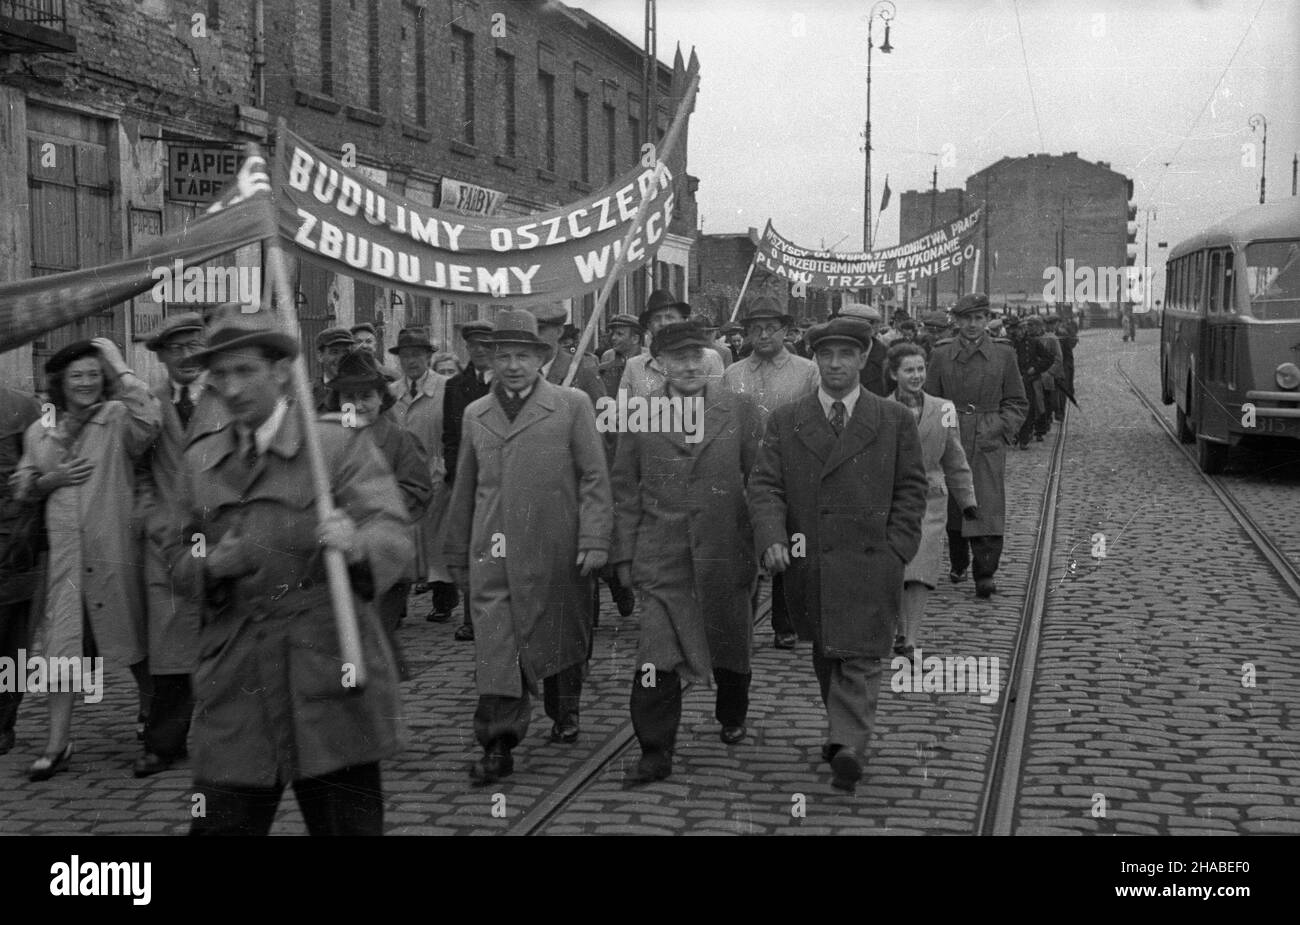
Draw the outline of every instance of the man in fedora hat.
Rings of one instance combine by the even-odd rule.
[[[618,386],[620,391],[626,390],[630,396],[648,397],[661,391],[666,381],[666,373],[654,357],[646,354],[629,358]],[[652,336],[666,324],[688,320],[691,314],[691,308],[689,304],[676,298],[669,290],[654,290],[648,298],[645,309],[638,318],[641,327]],[[719,352],[711,346],[705,353],[706,368],[705,375],[716,380],[721,377],[726,365]]]
[[[337,366],[342,357],[355,347],[356,341],[350,330],[343,327],[331,327],[322,331],[317,335],[315,343],[321,372],[320,377],[312,382],[313,398],[317,411],[324,411],[328,397],[327,383],[337,374]]]
[[[578,739],[581,688],[592,634],[592,580],[607,561],[613,517],[607,465],[591,402],[575,391],[550,384],[539,372],[553,350],[538,334],[536,318],[524,309],[504,309],[497,314],[492,334],[494,377],[491,394],[473,402],[466,410],[444,548],[457,585],[465,589],[475,631],[478,701],[473,727],[485,754],[469,768],[472,781],[489,784],[513,772],[512,749],[526,736],[531,714],[529,695],[542,686],[553,741],[570,744]]]
[[[999,564],[1005,527],[1005,448],[1015,441],[1029,406],[1013,346],[992,340],[986,330],[991,314],[987,296],[981,292],[961,296],[951,313],[959,323],[959,336],[951,341],[941,341],[932,351],[925,392],[952,401],[958,416],[963,448],[971,468],[978,505],[978,518],[965,519],[955,500],[950,499],[947,529],[951,564],[950,579],[959,583],[972,563],[977,596],[988,599],[996,590],[994,576]]]
[[[733,364],[724,372],[723,383],[731,391],[752,396],[758,405],[764,427],[772,412],[778,408],[796,401],[814,392],[819,382],[817,366],[813,361],[791,354],[786,347],[785,338],[792,321],[775,299],[761,295],[748,306],[744,321],[748,340],[753,352],[750,356]],[[783,580],[779,572],[772,575],[772,625],[775,647],[782,649],[794,649],[797,635],[788,613],[783,592]]]
[[[465,344],[469,362],[465,369],[447,381],[444,398],[442,447],[446,473],[444,481],[448,497],[454,484],[461,437],[464,411],[472,402],[489,394],[493,377],[491,333],[493,326],[489,321],[476,320],[460,324],[459,332]],[[459,641],[472,641],[475,637],[469,609],[467,605],[463,610],[462,624],[455,631],[454,638]]]
[[[183,497],[186,447],[196,438],[226,425],[230,417],[216,393],[203,381],[203,364],[196,356],[205,346],[204,321],[198,313],[183,313],[168,318],[144,344],[160,358],[168,374],[167,380],[152,390],[161,407],[162,428],[137,476],[137,516],[148,535],[169,523]],[[134,774],[141,778],[167,769],[185,752],[193,707],[191,676],[198,659],[199,607],[174,582],[163,547],[145,539],[144,570],[146,589],[146,628],[153,693],[145,724],[143,756],[135,762]]]
[[[869,391],[878,396],[887,397],[893,390],[893,383],[887,372],[887,356],[888,346],[875,332],[882,319],[880,311],[871,305],[846,299],[836,317],[854,318],[865,324],[871,335],[861,374],[861,383]]]
[[[648,353],[648,348],[642,347],[642,338],[644,330],[636,316],[626,313],[613,315],[607,323],[611,346],[602,356],[598,369],[607,395],[615,396],[628,359],[635,356]]]
[[[881,658],[891,651],[902,595],[904,567],[919,549],[928,485],[917,426],[909,409],[873,395],[860,385],[860,372],[872,339],[869,328],[853,317],[838,317],[811,329],[809,336],[821,379],[817,391],[772,412],[748,490],[758,552],[771,572],[785,572],[784,591],[799,637],[813,641],[813,663],[830,728],[822,756],[831,764],[834,787],[852,792],[859,778],[872,731],[882,675]]]
[[[375,600],[374,605],[394,651],[401,679],[408,680],[409,672],[396,637],[396,631],[405,613],[410,583],[421,575],[417,567],[417,534],[426,510],[434,496],[435,484],[430,473],[426,452],[415,435],[394,421],[390,411],[397,401],[373,353],[359,346],[340,361],[337,375],[330,383],[329,412],[338,412],[343,426],[363,428],[377,447],[395,477],[409,520],[410,553],[406,557],[402,579]]]
[[[232,420],[220,429],[197,437],[187,449],[183,514],[163,536],[175,578],[202,607],[192,740],[196,792],[202,794],[206,812],[193,819],[192,834],[268,834],[285,787],[292,784],[310,834],[382,834],[383,802],[379,763],[401,747],[401,708],[392,653],[375,613],[363,603],[383,594],[398,580],[409,549],[406,512],[391,471],[369,437],[336,421],[314,422],[335,508],[324,522],[317,520],[303,414],[288,398],[298,341],[269,325],[266,311],[232,315],[210,330],[207,347],[196,355]],[[347,563],[367,679],[364,688],[351,687],[342,660],[322,552],[327,547],[340,551]]]
[[[434,493],[416,529],[416,578],[419,585],[428,585],[431,591],[431,609],[426,619],[431,622],[447,622],[458,601],[458,593],[443,558],[439,544],[439,532],[446,505],[447,494],[444,488],[445,466],[442,452],[443,442],[445,390],[448,378],[430,369],[430,361],[437,348],[422,326],[400,330],[396,345],[388,351],[399,360],[402,376],[388,387],[396,402],[392,413],[397,423],[415,436],[424,450]]]
[[[761,433],[759,411],[750,395],[736,395],[701,375],[711,338],[696,320],[667,325],[656,334],[651,348],[669,374],[664,396],[699,408],[694,437],[683,427],[644,433],[631,430],[620,435],[612,477],[616,515],[614,562],[625,586],[635,583],[641,603],[639,643],[631,693],[631,716],[643,755],[627,782],[636,785],[669,776],[681,712],[682,680],[717,682],[715,713],[723,742],[732,746],[745,738],[753,626],[751,596],[757,571],[744,487],[754,462]]]
[[[537,320],[538,335],[551,347],[551,358],[543,364],[541,375],[549,382],[559,385],[563,383],[571,365],[577,361],[578,369],[570,386],[586,393],[594,406],[606,393],[600,378],[595,358],[587,353],[578,359],[559,344],[566,327],[567,311],[560,304],[548,304],[531,309]]]

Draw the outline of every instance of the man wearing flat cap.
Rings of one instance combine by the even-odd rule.
[[[629,358],[619,384],[619,391],[626,390],[630,396],[646,397],[660,392],[666,383],[666,374],[661,365],[654,357],[646,354]],[[688,320],[691,314],[691,307],[668,290],[660,289],[650,293],[644,310],[639,317],[640,326],[652,336],[666,324]],[[721,378],[726,364],[718,351],[711,346],[705,352],[706,375],[716,380]]]
[[[669,323],[656,334],[650,349],[664,366],[668,377],[662,399],[681,402],[681,417],[657,432],[621,432],[612,476],[616,515],[613,559],[623,584],[636,586],[640,603],[640,633],[630,701],[632,721],[643,755],[626,782],[636,784],[665,779],[670,773],[680,719],[683,680],[717,684],[715,711],[723,743],[734,746],[745,737],[751,673],[750,656],[753,628],[751,596],[756,574],[752,532],[744,489],[755,460],[761,431],[759,410],[750,395],[737,395],[703,376],[706,351],[713,340],[697,321]]]
[[[597,401],[607,394],[600,378],[595,358],[587,354],[578,358],[559,345],[566,326],[567,313],[563,305],[549,304],[531,309],[537,320],[538,334],[551,348],[551,359],[542,365],[542,375],[547,381],[557,385],[562,385],[571,365],[576,362],[579,366],[570,385],[587,394],[594,408]]]
[[[379,763],[401,747],[401,709],[393,654],[373,609],[364,604],[384,594],[398,579],[410,547],[405,509],[391,470],[367,434],[336,421],[314,421],[335,508],[324,522],[318,521],[302,413],[289,398],[297,340],[270,326],[267,311],[234,315],[214,325],[198,358],[233,421],[195,439],[185,453],[184,515],[163,538],[176,582],[202,606],[192,739],[196,791],[203,795],[205,813],[193,819],[192,835],[268,834],[284,789],[292,784],[310,834],[382,834],[383,800]],[[364,688],[352,685],[340,651],[323,554],[326,546],[340,551],[347,564],[366,675]]]
[[[607,323],[611,346],[601,357],[599,372],[607,394],[615,397],[628,359],[634,356],[648,353],[648,349],[642,346],[642,336],[644,331],[637,317],[630,314],[615,314]]]
[[[928,485],[917,426],[909,409],[871,394],[861,385],[860,374],[871,340],[871,331],[856,318],[838,317],[808,332],[821,379],[817,391],[772,412],[747,490],[758,552],[769,571],[784,572],[784,593],[799,637],[813,642],[813,665],[830,725],[822,757],[831,764],[833,787],[852,792],[861,776],[879,697],[883,657],[890,653],[902,598],[904,567],[919,549]]]
[[[469,360],[464,370],[448,379],[445,387],[442,430],[442,452],[446,473],[444,480],[446,494],[449,499],[455,479],[465,409],[474,401],[489,394],[493,378],[491,333],[493,326],[489,321],[475,320],[459,325],[459,333],[465,344]],[[454,638],[459,641],[473,641],[474,631],[467,601],[463,611],[462,624],[455,631]]]
[[[749,395],[756,401],[764,425],[776,409],[797,401],[816,391],[820,379],[816,363],[790,353],[786,346],[785,338],[793,320],[774,298],[763,296],[754,300],[747,309],[744,319],[747,337],[752,350],[752,354],[728,367],[723,376],[723,384],[733,392]],[[794,649],[798,636],[788,614],[784,596],[782,575],[772,574],[772,625],[775,647],[783,649]]]
[[[146,630],[153,695],[146,715],[143,756],[135,762],[134,773],[139,778],[168,769],[187,749],[186,745],[193,707],[191,676],[197,663],[200,620],[199,607],[174,582],[164,548],[148,540],[154,530],[167,528],[183,500],[186,447],[196,438],[225,426],[230,418],[216,393],[203,381],[203,366],[197,355],[205,346],[204,320],[198,313],[172,315],[144,344],[161,359],[169,379],[152,390],[161,407],[161,430],[137,476],[137,516],[145,529]]]
[[[996,591],[994,576],[999,565],[1005,527],[1005,448],[1015,441],[1029,407],[1013,346],[993,341],[986,330],[991,315],[987,296],[981,292],[961,296],[951,313],[959,323],[959,337],[936,345],[932,353],[925,392],[952,401],[957,412],[963,447],[971,468],[978,505],[978,518],[967,520],[950,496],[947,531],[951,564],[950,578],[954,583],[962,581],[968,568],[973,567],[977,597],[988,598]]]
[[[869,391],[878,396],[886,397],[893,391],[894,385],[888,374],[887,352],[889,346],[875,333],[882,319],[880,311],[869,304],[848,300],[843,303],[836,317],[850,318],[865,322],[871,334],[869,345],[864,358],[861,375],[861,384]]]
[[[320,377],[314,380],[312,384],[313,397],[317,411],[324,411],[329,397],[327,383],[336,376],[339,361],[356,346],[356,341],[349,328],[339,327],[331,327],[322,331],[317,335],[315,343],[321,372]]]
[[[458,586],[464,589],[474,625],[478,700],[473,729],[485,753],[468,770],[476,784],[489,784],[513,772],[512,750],[525,738],[531,719],[530,695],[543,689],[545,710],[552,721],[551,741],[572,744],[579,736],[580,697],[592,633],[594,577],[607,562],[612,525],[611,497],[606,459],[591,402],[579,392],[549,383],[539,373],[553,350],[538,334],[536,318],[524,309],[504,309],[497,313],[492,333],[494,379],[491,393],[467,407],[443,547]]]
[[[401,330],[396,343],[388,352],[398,358],[402,376],[388,387],[396,403],[391,413],[398,424],[415,436],[424,451],[434,493],[417,526],[416,535],[416,580],[419,585],[427,584],[431,591],[431,609],[426,618],[429,622],[447,622],[458,601],[458,593],[441,552],[439,535],[447,501],[443,447],[446,377],[431,369],[430,361],[437,348],[423,327],[412,327]]]
[[[378,330],[372,322],[362,322],[352,326],[350,330],[355,342],[354,349],[360,349],[376,357],[381,373],[389,382],[396,381],[401,375],[400,371],[384,363],[381,353]]]

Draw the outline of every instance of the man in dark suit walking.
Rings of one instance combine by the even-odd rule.
[[[810,329],[808,340],[819,368],[820,384],[816,392],[772,412],[748,490],[757,548],[771,572],[785,572],[784,591],[799,637],[813,641],[813,662],[830,727],[822,757],[831,763],[834,787],[852,792],[859,778],[874,722],[882,672],[881,658],[890,652],[901,600],[904,566],[918,551],[928,486],[917,428],[909,410],[867,392],[859,378],[871,340],[869,327],[850,317],[840,317]]]

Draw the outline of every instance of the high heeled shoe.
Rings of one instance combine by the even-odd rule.
[[[29,781],[38,782],[50,779],[57,773],[68,766],[73,749],[73,745],[70,741],[58,756],[43,755],[30,766],[28,773]]]

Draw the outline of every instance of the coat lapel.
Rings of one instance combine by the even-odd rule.
[[[829,458],[825,461],[822,472],[822,478],[826,477],[848,459],[855,455],[875,440],[880,426],[879,422],[880,412],[876,397],[863,388],[854,408],[854,413],[834,446]],[[827,420],[825,429],[833,435]]]
[[[685,444],[694,455],[697,462],[710,442],[727,428],[734,418],[729,412],[735,405],[724,390],[716,390],[706,387],[704,395],[704,418],[702,424],[702,435],[698,442]]]
[[[817,391],[801,399],[802,405],[796,419],[795,432],[798,438],[813,453],[816,458],[824,463],[830,458],[835,449],[837,439],[822,408]]]
[[[513,439],[525,430],[553,413],[557,407],[555,391],[557,387],[546,381],[539,379],[534,386],[534,392],[515,419],[510,425],[505,440]]]

